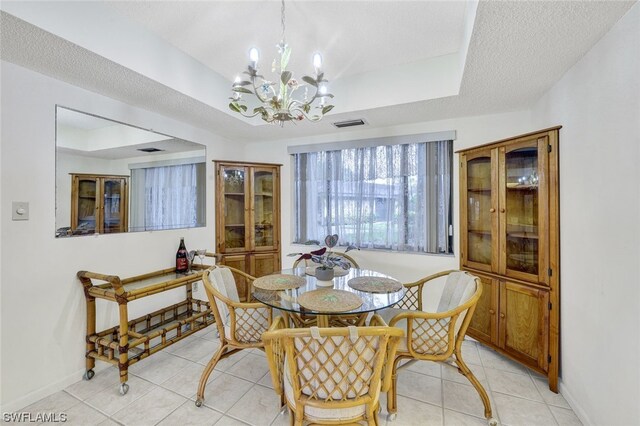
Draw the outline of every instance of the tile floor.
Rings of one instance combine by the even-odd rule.
[[[210,327],[131,367],[129,377],[130,391],[123,397],[118,392],[118,374],[114,367],[99,371],[91,381],[79,381],[66,389],[41,400],[20,411],[27,412],[65,412],[68,417],[67,424],[84,426],[93,425],[215,425],[220,426],[243,425],[288,425],[288,414],[279,414],[279,398],[272,389],[267,363],[263,353],[257,350],[245,350],[219,363],[208,381],[204,407],[196,408],[194,404],[198,381],[203,368],[219,345],[214,328]],[[489,393],[495,417],[503,425],[567,425],[581,425],[579,420],[561,395],[550,392],[543,377],[470,340],[463,344],[464,359]],[[470,425],[486,425],[481,400],[468,382],[451,366],[419,361],[399,373],[398,396],[399,411],[396,421],[386,422],[386,397],[382,397],[381,423],[391,426]]]

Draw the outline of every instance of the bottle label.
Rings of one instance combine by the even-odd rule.
[[[176,270],[179,272],[183,272],[188,270],[188,262],[186,258],[177,258],[176,261]]]

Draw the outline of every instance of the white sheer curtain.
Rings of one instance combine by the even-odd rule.
[[[205,174],[204,163],[138,169],[132,170],[132,186],[131,190],[132,198],[130,219],[131,225],[131,230],[150,230],[171,229],[204,226]]]
[[[451,253],[449,230],[451,219],[451,181],[452,141],[435,142],[371,147],[295,154],[295,203],[297,216],[295,238],[298,243],[314,239],[322,241],[327,234],[339,233],[341,244],[355,244],[362,248],[367,248],[436,253]]]

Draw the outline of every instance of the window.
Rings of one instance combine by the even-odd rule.
[[[386,145],[294,154],[294,164],[295,242],[301,243],[310,240],[323,240],[326,235],[337,233],[340,237],[340,244],[355,244],[361,248],[433,253],[452,253],[452,240],[450,225],[452,220],[451,203],[452,140],[434,142]]]
[[[174,229],[205,226],[205,163],[198,163],[157,167],[137,168],[131,170],[131,186],[132,200],[138,200],[131,204],[130,231]]]

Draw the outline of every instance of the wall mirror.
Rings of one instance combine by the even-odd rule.
[[[165,135],[62,107],[56,106],[56,237],[187,228],[205,226],[206,210],[206,146]]]

